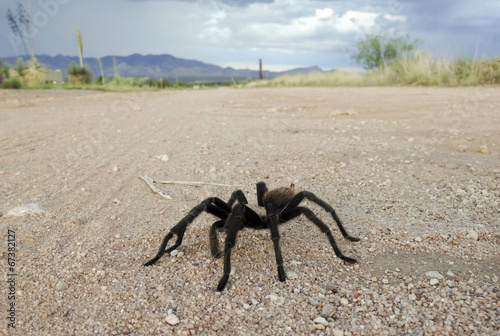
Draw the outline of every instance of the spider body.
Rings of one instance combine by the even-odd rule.
[[[231,269],[230,262],[231,251],[236,242],[237,233],[244,228],[261,229],[269,229],[273,243],[278,271],[279,280],[284,282],[286,278],[281,251],[279,244],[280,239],[278,225],[286,222],[303,214],[317,226],[327,237],[337,257],[349,263],[357,263],[356,259],[344,256],[338,247],[328,226],[313,213],[309,208],[298,206],[305,198],[315,203],[331,214],[344,238],[355,243],[360,239],[348,235],[336,213],[330,205],[317,197],[313,193],[306,191],[297,192],[294,185],[268,190],[264,182],[257,182],[257,195],[258,205],[265,208],[265,215],[259,215],[247,205],[247,199],[241,190],[234,191],[227,203],[216,197],[209,197],[196,206],[176,225],[170,231],[165,237],[156,256],[143,266],[150,266],[157,262],[165,253],[169,253],[181,245],[187,227],[201,212],[205,211],[219,218],[211,227],[209,233],[211,253],[214,258],[224,257],[224,273],[218,285],[217,290],[222,291],[227,283]],[[217,233],[221,231],[227,232],[223,252],[219,251]],[[174,235],[178,236],[173,246],[167,249],[168,242]]]

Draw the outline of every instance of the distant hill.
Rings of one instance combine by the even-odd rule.
[[[228,67],[224,68],[194,60],[181,59],[168,54],[156,55],[148,55],[135,54],[128,56],[116,56],[117,70],[121,77],[139,77],[164,78],[170,81],[228,81],[233,80],[238,81],[250,78],[255,79],[259,76],[258,71],[254,70],[239,70]],[[36,56],[38,61],[53,70],[59,69],[63,71],[63,77],[67,76],[66,72],[69,66],[73,61],[79,64],[79,58],[75,56],[67,56],[59,55],[55,56],[41,55]],[[286,74],[296,74],[314,72],[323,72],[319,67],[315,67],[301,68],[280,72],[263,71],[263,77],[269,79]],[[109,78],[114,76],[113,56],[106,56],[101,58],[104,75]],[[91,68],[94,78],[97,78],[101,72],[96,58],[84,58],[84,64]],[[6,57],[1,60],[12,65],[16,63],[18,57]],[[21,57],[26,61],[30,57]]]

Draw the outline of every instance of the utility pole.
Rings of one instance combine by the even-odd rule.
[[[262,61],[263,60],[259,59],[259,79],[262,80],[263,78],[262,65]]]

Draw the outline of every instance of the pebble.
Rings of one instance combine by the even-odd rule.
[[[287,278],[291,280],[296,279],[298,276],[296,272],[290,271],[291,272],[287,272]]]
[[[318,317],[312,321],[316,324],[319,324],[325,326],[329,326],[329,325],[328,321],[324,318],[320,316]]]
[[[344,331],[339,329],[334,329],[333,331],[333,335],[336,336],[344,336]]]
[[[436,271],[430,271],[425,273],[426,277],[441,279],[444,279],[444,276],[440,273]]]
[[[473,230],[472,230],[468,232],[468,236],[466,236],[470,239],[474,240],[478,240],[479,238],[479,236],[477,232]]]
[[[485,154],[489,152],[488,149],[487,145],[483,145],[477,150],[480,154],[481,153]]]
[[[335,306],[334,306],[331,304],[326,304],[322,309],[320,316],[324,317],[325,318],[332,316],[335,312]]]
[[[63,291],[67,289],[68,288],[68,284],[67,284],[63,281],[59,281],[56,285],[57,292],[58,291]]]
[[[326,286],[326,290],[328,291],[332,291],[332,293],[338,293],[338,286],[331,284],[327,284]]]
[[[39,214],[44,212],[44,210],[40,204],[36,203],[29,203],[14,208],[8,211],[6,215],[7,216],[21,217],[27,215],[35,214]]]
[[[161,161],[166,162],[170,159],[169,158],[168,155],[164,154],[156,156],[155,157],[155,158]]]
[[[166,322],[171,325],[176,325],[180,322],[179,318],[175,315],[171,313],[169,313],[166,318]]]
[[[340,302],[342,305],[348,305],[349,301],[345,298],[342,298]]]
[[[439,280],[435,278],[434,278],[430,280],[429,283],[429,284],[433,286],[433,285],[437,285],[439,282]]]

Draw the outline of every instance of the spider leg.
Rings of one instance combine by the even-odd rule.
[[[343,226],[341,222],[334,209],[327,203],[319,198],[311,192],[307,191],[302,191],[297,193],[287,206],[282,210],[283,214],[289,210],[293,211],[303,200],[305,198],[317,204],[323,208],[323,209],[331,214],[336,223],[344,238],[348,239],[350,241],[355,242],[360,241],[360,239],[349,235]]]
[[[212,197],[206,199],[196,206],[189,211],[188,215],[185,216],[178,224],[174,226],[164,238],[161,244],[156,256],[152,259],[145,263],[144,266],[149,266],[155,264],[165,253],[169,253],[177,248],[182,243],[183,237],[188,225],[204,210],[206,210],[211,213],[215,215],[221,217],[218,215],[222,214],[222,210],[214,211],[215,206],[211,206],[208,210],[207,208],[212,202],[218,206],[220,206],[223,210],[227,209],[227,204],[221,200],[217,198]],[[177,238],[173,246],[167,249],[166,248],[169,241],[174,235],[177,235]]]
[[[237,190],[233,192],[227,204],[229,207],[229,213],[231,210],[231,208],[235,201],[237,201],[241,204],[248,204],[248,202],[242,190]]]
[[[225,225],[226,230],[227,228],[227,235],[225,241],[224,254],[224,273],[217,287],[217,291],[222,291],[225,287],[229,278],[231,270],[230,260],[231,254],[231,249],[235,246],[236,238],[238,231],[243,227],[245,210],[245,205],[241,204],[236,204],[231,213],[227,219]]]
[[[268,223],[271,232],[271,236],[273,243],[275,254],[278,272],[279,279],[282,283],[286,281],[286,274],[283,266],[283,262],[281,249],[279,244],[280,238],[278,227],[278,217],[276,213],[277,210],[274,204],[266,204],[265,208],[267,213]]]
[[[263,197],[264,195],[268,190],[266,185],[265,182],[261,181],[257,183],[257,195],[258,205],[260,206],[264,206],[263,201]]]
[[[218,243],[217,230],[225,226],[225,220],[221,220],[216,222],[211,226],[209,233],[210,243],[211,253],[214,258],[220,258],[222,255],[218,247]]]
[[[356,259],[345,256],[343,254],[336,243],[331,231],[326,224],[315,215],[313,211],[308,208],[304,207],[296,207],[288,211],[281,214],[281,220],[286,221],[290,220],[302,214],[303,214],[317,226],[322,232],[326,234],[329,241],[337,257],[343,260],[348,263],[357,263]]]

